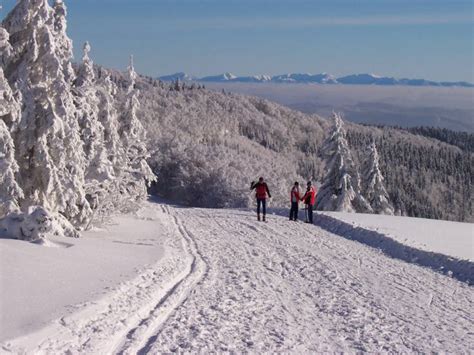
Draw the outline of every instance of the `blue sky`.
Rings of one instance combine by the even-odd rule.
[[[74,41],[76,57],[80,59],[80,50],[84,41],[89,40],[92,46],[92,57],[97,63],[116,68],[125,68],[129,54],[134,53],[137,69],[142,73],[154,76],[182,71],[201,76],[229,71],[237,75],[252,74],[278,74],[290,72],[330,73],[337,75],[366,72],[400,77],[422,77],[427,79],[456,81],[461,80],[474,81],[473,35],[474,27],[473,0],[230,0],[65,0],[69,10],[69,33]],[[0,0],[6,11],[10,10],[17,0]]]

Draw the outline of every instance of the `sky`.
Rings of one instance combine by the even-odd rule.
[[[239,75],[327,72],[337,76],[356,73],[370,73],[398,77],[421,78],[442,81],[474,81],[474,0],[65,0],[68,10],[68,32],[74,42],[76,58],[81,58],[82,43],[87,40],[92,44],[91,57],[99,64],[118,69],[125,68],[130,54],[134,54],[137,71],[154,77],[181,71],[198,76],[202,76],[229,72]],[[15,5],[16,0],[0,0],[3,9],[0,19]]]

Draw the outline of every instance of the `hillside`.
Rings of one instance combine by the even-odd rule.
[[[325,171],[325,162],[321,155],[320,149],[331,123],[318,115],[307,115],[263,99],[220,91],[206,90],[195,85],[169,84],[143,77],[139,84],[141,99],[141,116],[148,132],[149,148],[153,153],[150,164],[160,180],[151,191],[160,195],[188,205],[206,207],[244,207],[252,205],[252,197],[248,189],[249,183],[262,175],[268,180],[274,196],[272,204],[276,206],[287,206],[289,188],[296,179],[301,182],[311,179],[321,181]],[[437,139],[395,128],[363,126],[346,122],[348,132],[347,136],[356,162],[360,165],[370,140],[375,139],[380,153],[382,171],[391,200],[398,214],[408,216],[473,222],[472,187],[474,155],[465,144],[466,136],[462,134],[456,147],[456,135],[450,135],[449,145]],[[114,79],[120,85],[123,80],[120,73],[114,73]]]

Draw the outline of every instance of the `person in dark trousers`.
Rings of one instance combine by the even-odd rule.
[[[316,197],[316,188],[313,186],[311,181],[308,181],[307,185],[307,189],[305,194],[302,198],[301,200],[305,202],[306,208],[305,206],[306,212],[306,223],[313,223],[313,208],[315,203]]]
[[[263,177],[260,177],[258,182],[257,183],[253,182],[251,184],[251,190],[256,190],[257,208],[257,218],[259,222],[261,220],[260,215],[261,208],[262,206],[263,217],[263,221],[266,221],[266,200],[267,198],[271,198],[271,195],[268,187]]]
[[[289,219],[294,221],[298,221],[298,216],[299,202],[301,199],[301,194],[298,182],[295,182],[294,185],[291,190],[290,196],[291,206]]]

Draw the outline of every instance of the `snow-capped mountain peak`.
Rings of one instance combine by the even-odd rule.
[[[198,81],[207,82],[226,82],[235,80],[237,77],[233,74],[229,72],[227,72],[222,74],[214,76],[209,76],[198,79]]]
[[[252,77],[257,81],[263,81],[261,82],[267,81],[271,81],[272,77],[268,75],[256,75]]]
[[[222,75],[223,79],[228,80],[232,80],[238,77],[229,72],[227,72]]]
[[[190,81],[213,82],[217,83],[222,82],[259,83],[269,82],[278,83],[326,84],[366,85],[380,85],[391,86],[395,85],[408,86],[443,86],[450,87],[454,86],[465,87],[474,87],[474,84],[467,82],[438,82],[421,79],[397,78],[370,73],[362,73],[346,75],[338,78],[326,72],[318,74],[304,73],[290,73],[271,76],[267,75],[237,76],[229,72],[218,75],[199,78],[183,73],[178,73],[171,75],[159,77],[163,81],[174,81],[178,79],[182,81]]]
[[[163,76],[159,78],[160,80],[169,82],[178,80],[181,81],[193,81],[197,79],[197,78],[184,72],[179,72],[169,75]]]

